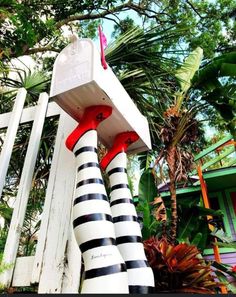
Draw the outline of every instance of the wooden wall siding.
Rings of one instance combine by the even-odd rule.
[[[229,226],[231,231],[231,236],[234,241],[236,241],[236,232],[233,222],[230,210],[225,191],[222,191],[222,196],[224,200],[225,207],[227,216],[229,222]]]
[[[47,103],[48,95],[45,93],[40,95],[40,99],[38,105],[23,109],[23,106],[26,95],[26,91],[22,88],[17,95],[17,99],[12,112],[0,114],[0,128],[8,128],[4,142],[0,157],[2,169],[0,177],[0,193],[5,183],[5,178],[17,130],[19,124],[34,121],[30,143],[28,146],[23,169],[22,178],[17,196],[18,201],[13,211],[11,225],[6,244],[3,257],[6,261],[5,262],[13,264],[13,268],[5,272],[0,275],[0,283],[7,287],[12,286],[28,286],[32,284],[38,285],[38,293],[78,293],[80,279],[81,261],[81,255],[72,230],[72,218],[71,214],[75,172],[75,161],[72,154],[65,148],[65,140],[68,134],[73,130],[77,123],[53,102]],[[55,145],[43,210],[38,240],[36,248],[36,255],[27,257],[16,257],[19,241],[19,231],[24,221],[25,210],[32,181],[32,174],[34,167],[36,157],[38,153],[39,142],[45,117],[60,116]]]
[[[220,255],[221,257],[221,259],[222,263],[232,265],[230,266],[235,266],[236,264],[236,252],[234,253],[225,253]],[[203,257],[206,259],[207,260],[214,261],[214,255],[208,255]]]

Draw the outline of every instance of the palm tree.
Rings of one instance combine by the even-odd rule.
[[[176,87],[175,82],[174,71],[180,63],[173,55],[173,51],[167,47],[170,41],[175,39],[183,33],[183,31],[172,28],[165,30],[155,27],[144,31],[138,27],[134,27],[119,37],[106,48],[106,60],[113,69],[124,87],[139,109],[146,117],[150,125],[150,129],[153,147],[159,147],[161,143],[157,131],[161,128],[160,124],[164,112],[171,102],[173,93]],[[183,54],[183,51],[177,52]]]
[[[198,69],[200,65],[202,57],[202,49],[197,47],[187,58],[181,67],[176,72],[176,77],[179,83],[180,88],[174,94],[172,103],[165,112],[163,118],[162,128],[160,132],[160,137],[163,144],[163,148],[156,161],[156,165],[163,156],[168,164],[169,183],[169,187],[171,199],[171,217],[170,240],[173,244],[176,240],[177,224],[177,210],[176,187],[176,183],[182,181],[187,181],[188,172],[190,171],[193,159],[192,152],[188,150],[189,145],[195,142],[199,134],[198,123],[194,117],[196,114],[198,109],[196,106],[192,107],[188,104],[188,91],[191,85],[191,80]]]
[[[34,105],[38,99],[39,94],[47,90],[49,86],[50,80],[42,71],[33,70],[19,59],[16,58],[18,66],[14,66],[16,65],[10,61],[10,62],[3,64],[0,70],[0,112],[2,113],[11,110],[12,106],[14,102],[14,99],[19,88],[25,88],[27,91],[27,105]]]

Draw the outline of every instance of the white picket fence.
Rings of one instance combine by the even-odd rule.
[[[45,92],[40,95],[37,105],[33,107],[23,108],[25,100],[27,94],[25,89],[20,89],[17,95],[12,112],[0,114],[0,129],[7,128],[6,134],[0,156],[0,197],[2,193],[17,131],[19,124],[33,121],[32,128],[17,195],[3,257],[5,263],[9,263],[13,264],[11,268],[0,274],[0,283],[7,287],[11,286],[15,287],[28,286],[32,284],[38,284],[38,293],[78,293],[81,264],[81,255],[75,240],[72,228],[71,217],[72,201],[75,172],[75,164],[73,156],[65,147],[65,140],[68,134],[74,129],[76,122],[69,116],[58,106],[53,102],[48,103],[48,96]],[[56,138],[53,156],[45,199],[35,256],[23,257],[17,257],[20,235],[23,224],[30,191],[31,189],[32,179],[44,123],[46,117],[56,116],[59,115],[59,123]]]

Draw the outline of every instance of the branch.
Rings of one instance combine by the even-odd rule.
[[[192,3],[187,0],[186,1],[186,2],[193,10],[202,20],[203,18],[197,10],[193,5]]]
[[[150,19],[154,19],[160,23],[161,24],[168,23],[175,24],[176,22],[176,20],[173,20],[171,16],[169,14],[162,12],[158,12],[158,13],[154,10],[148,8],[146,9],[140,5],[139,5],[132,3],[129,6],[129,8],[135,11],[145,17]],[[169,20],[163,20],[158,17],[159,14],[159,16],[161,15],[169,17]],[[151,13],[152,15],[149,14]]]
[[[220,47],[220,46],[214,51],[216,52],[225,53],[233,51],[236,51],[236,46],[232,45],[233,46],[225,47]]]
[[[114,19],[108,17],[104,17],[105,19],[113,21],[116,25],[120,27],[120,24]]]
[[[29,55],[39,53],[48,52],[46,51],[51,51],[59,53],[60,51],[60,50],[50,46],[35,48],[30,49],[27,44],[23,46],[23,51],[21,55],[21,56],[25,55]],[[15,53],[11,51],[11,48],[7,53],[7,55],[5,55],[4,51],[0,52],[0,61],[1,59],[6,57],[7,59],[16,58],[20,56]]]
[[[91,14],[90,13],[84,14],[73,15],[67,18],[56,23],[56,28],[58,29],[62,27],[62,26],[74,21],[90,20],[94,19],[105,18],[110,14],[114,14],[118,12],[125,11],[123,10],[129,9],[133,10],[140,14],[149,18],[154,18],[159,21],[162,22],[166,22],[159,19],[158,20],[157,14],[154,10],[148,9],[146,9],[143,7],[134,3],[130,0],[126,2],[111,9],[106,9],[105,11],[97,13]],[[167,15],[166,13],[162,13],[160,14]],[[147,13],[152,13],[152,15],[151,15]]]
[[[130,6],[130,1],[128,1],[128,2],[113,8],[113,9],[104,11],[96,14],[89,14],[91,13],[86,14],[74,15],[67,18],[61,21],[57,22],[56,27],[58,29],[62,27],[62,26],[74,21],[79,21],[83,20],[103,18],[110,14],[115,14],[113,13],[119,12],[126,8],[129,8]]]
[[[24,53],[25,55],[29,55],[37,53],[40,53],[41,51],[41,53],[49,51],[58,52],[59,54],[60,50],[55,48],[54,48],[50,46],[48,46],[46,47],[34,48],[26,50]]]

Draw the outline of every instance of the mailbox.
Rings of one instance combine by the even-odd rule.
[[[85,108],[92,105],[108,105],[112,107],[113,111],[111,116],[99,125],[98,130],[99,138],[104,145],[109,148],[111,147],[115,136],[119,133],[127,131],[134,131],[139,135],[140,139],[129,147],[129,151],[135,153],[151,149],[151,145],[149,129],[147,120],[140,112],[126,91],[109,66],[106,70],[102,67],[101,62],[100,53],[91,39],[74,39],[74,41],[64,48],[57,57],[54,66],[51,86],[50,95],[66,112],[79,122]]]

